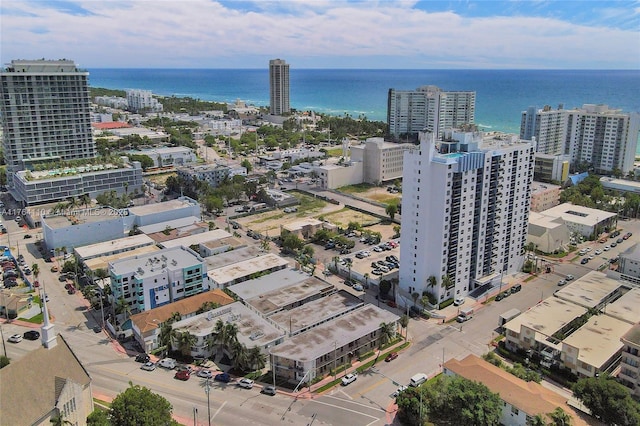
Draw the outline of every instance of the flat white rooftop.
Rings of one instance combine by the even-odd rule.
[[[208,271],[216,269],[260,256],[264,254],[257,246],[251,245],[249,246],[241,247],[228,252],[222,253],[205,258],[206,268]]]
[[[84,261],[85,266],[94,272],[99,269],[104,269],[108,271],[109,263],[113,262],[128,256],[143,256],[156,253],[162,250],[155,245],[149,245],[132,250],[125,253],[121,253],[110,255],[95,257]]]
[[[140,231],[146,234],[151,234],[163,231],[168,228],[174,229],[178,229],[187,227],[192,226],[195,224],[201,223],[201,218],[194,216],[187,217],[157,223],[141,226],[139,228]]]
[[[606,315],[632,324],[640,323],[640,289],[636,288],[633,288],[620,297],[619,299],[606,305],[603,310]]]
[[[329,294],[335,291],[335,287],[331,284],[323,281],[316,277],[306,276],[308,277],[304,280],[286,287],[282,287],[265,293],[257,297],[244,301],[264,315],[269,315],[314,297]]]
[[[137,255],[114,261],[109,264],[109,268],[116,276],[120,276],[135,273],[136,276],[142,276],[146,273],[157,273],[163,269],[176,270],[187,268],[202,263],[202,259],[189,249],[182,247],[175,247],[177,248],[165,249],[158,252],[144,255]]]
[[[105,242],[97,243],[74,248],[74,250],[81,259],[88,259],[100,256],[106,253],[121,252],[132,250],[136,248],[142,247],[150,245],[155,245],[155,241],[146,235],[142,234],[139,234]]]
[[[304,304],[295,308],[278,312],[268,317],[282,328],[287,330],[291,333],[296,333],[336,317],[340,316],[361,306],[363,306],[363,302],[357,297],[345,291],[340,291]]]
[[[608,277],[604,273],[597,271],[591,271],[582,277],[571,283],[562,289],[555,292],[556,297],[587,308],[594,308],[602,303],[619,288],[622,286],[621,282]]]
[[[601,222],[616,216],[616,213],[613,213],[581,206],[574,205],[570,203],[564,203],[544,211],[541,214],[554,217],[562,217],[567,222],[569,222],[592,227]]]
[[[188,207],[193,207],[197,202],[187,197],[183,197],[176,199],[170,200],[158,203],[153,203],[129,208],[129,212],[133,215],[138,216],[143,216],[158,213],[158,212],[174,210],[183,208]]]
[[[282,269],[266,275],[230,286],[229,289],[241,299],[245,301],[264,296],[264,294],[297,284],[304,281],[310,276],[300,270],[290,269]]]
[[[333,351],[335,347],[342,347],[379,329],[382,322],[389,323],[395,323],[399,320],[398,316],[388,311],[369,304],[293,337],[279,345],[272,347],[269,353],[285,358],[304,362],[314,360]]]
[[[107,221],[118,220],[122,220],[122,215],[119,211],[109,207],[100,207],[96,208],[71,210],[62,214],[48,215],[42,218],[43,223],[53,229],[60,229],[69,227],[75,225],[80,225],[88,223],[97,223]]]
[[[160,245],[165,248],[169,248],[181,246],[185,246],[188,247],[195,244],[201,244],[206,242],[219,240],[225,238],[231,237],[231,234],[226,231],[222,229],[216,229],[214,230],[175,239],[161,242]]]
[[[285,230],[294,231],[304,228],[306,226],[318,226],[323,224],[323,222],[319,220],[311,218],[307,218],[305,219],[297,220],[284,224],[283,227]]]
[[[233,323],[238,327],[237,337],[239,342],[249,348],[257,346],[265,347],[281,338],[285,335],[284,331],[279,329],[240,302],[237,302],[176,322],[171,326],[175,330],[188,331],[193,335],[200,337],[205,337],[215,334],[214,331],[216,324],[220,319],[224,324]]]
[[[207,273],[210,279],[219,285],[225,285],[234,281],[237,279],[245,277],[254,273],[260,272],[275,268],[282,268],[288,266],[288,261],[281,257],[271,253],[209,271]]]
[[[551,336],[570,322],[586,313],[587,309],[570,302],[555,297],[551,297],[544,300],[512,320],[505,324],[505,329],[518,334],[521,333],[521,325],[536,330],[536,340],[545,341],[544,337],[538,336],[539,333],[543,336]]]
[[[620,338],[631,329],[633,325],[605,315],[597,315],[591,317],[586,324],[568,337],[563,341],[563,345],[569,345],[578,349],[578,360],[590,365],[598,368],[602,366],[615,354],[622,349],[623,345]]]

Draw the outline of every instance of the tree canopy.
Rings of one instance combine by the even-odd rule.
[[[133,385],[130,381],[129,388],[117,396],[112,402],[109,414],[110,423],[115,426],[151,426],[168,425],[175,426],[180,424],[172,420],[172,405],[163,397],[150,391],[148,388],[137,385]]]
[[[622,426],[635,426],[640,424],[640,404],[632,399],[628,389],[614,379],[606,376],[602,376],[597,378],[589,378],[581,379],[573,386],[573,393],[594,415],[607,424]]]

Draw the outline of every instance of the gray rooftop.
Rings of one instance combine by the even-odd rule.
[[[129,208],[130,214],[137,216],[143,216],[160,212],[174,210],[186,207],[190,207],[197,205],[197,201],[194,200],[187,197],[183,197],[178,199],[170,200],[158,203],[153,203]]]
[[[270,316],[270,319],[276,323],[282,328],[288,330],[290,334],[296,334],[316,325],[345,314],[363,305],[363,302],[357,297],[348,292],[342,290],[337,292],[289,310],[281,311]]]
[[[299,282],[292,285],[267,292],[257,297],[247,300],[247,303],[255,308],[264,315],[268,315],[309,299],[321,295],[325,295],[335,291],[335,287],[331,284],[323,281],[316,277],[307,276],[305,280]]]
[[[636,243],[622,252],[620,253],[620,257],[623,258],[629,259],[631,260],[640,261],[640,244]]]
[[[221,285],[225,285],[241,278],[244,278],[252,274],[266,271],[272,269],[276,269],[288,266],[288,260],[272,253],[268,253],[262,256],[256,257],[216,269],[207,271],[207,274],[214,283]]]
[[[202,223],[201,218],[195,216],[183,217],[185,218],[174,219],[158,223],[140,226],[139,229],[142,232],[146,234],[150,234],[163,231],[168,227],[172,229],[178,229],[183,228],[197,224]]]
[[[215,269],[250,259],[263,254],[263,252],[256,246],[252,245],[235,249],[231,251],[219,254],[205,258],[206,269],[209,271]]]
[[[559,298],[587,308],[595,308],[603,302],[623,284],[618,281],[608,277],[603,273],[598,271],[591,271],[582,277],[571,283],[562,289],[555,292],[555,296]]]
[[[334,348],[344,346],[379,329],[382,322],[389,323],[394,323],[400,320],[398,316],[388,311],[369,304],[338,318],[334,319],[291,338],[281,344],[271,348],[271,354],[289,359],[300,361],[311,361],[331,352]]]
[[[210,241],[215,241],[232,236],[228,232],[222,229],[213,230],[185,237],[178,238],[171,240],[163,241],[159,244],[163,246],[163,247],[168,248],[180,246],[190,246],[195,244],[199,244]],[[172,227],[176,227],[175,225]]]
[[[237,337],[239,342],[243,344],[248,348],[259,346],[265,347],[284,336],[285,332],[279,329],[240,302],[234,302],[234,303],[176,322],[171,326],[175,330],[187,331],[196,336],[205,337],[214,334],[214,329],[218,319],[225,323],[235,323],[238,328],[238,332]]]
[[[109,207],[102,207],[98,208],[71,210],[59,215],[48,215],[42,218],[43,223],[53,229],[60,229],[76,225],[81,225],[87,223],[95,223],[117,219],[120,220],[122,216],[119,211]]]
[[[505,324],[505,329],[520,334],[522,325],[536,331],[536,340],[546,341],[543,336],[551,336],[571,321],[581,316],[587,312],[587,309],[570,302],[555,297],[551,297],[544,300],[512,320]],[[542,336],[538,336],[539,332]]]
[[[82,259],[93,258],[106,253],[120,252],[150,245],[155,245],[155,241],[146,235],[142,234],[130,236],[109,241],[92,244],[74,248],[77,255]]]
[[[600,368],[618,352],[622,349],[623,345],[620,338],[631,329],[632,325],[626,322],[604,315],[598,315],[590,318],[587,323],[565,339],[562,343],[574,347],[578,349],[578,360],[595,367]]]
[[[309,278],[309,275],[299,270],[289,269],[283,269],[261,277],[249,280],[230,286],[229,290],[233,292],[243,300],[250,300],[264,295],[271,292],[280,290],[280,289],[294,285],[304,281]]]

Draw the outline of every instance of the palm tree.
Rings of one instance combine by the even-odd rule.
[[[234,323],[229,323],[225,325],[226,345],[231,346],[237,342],[238,342],[238,338],[237,336],[239,331],[238,326]]]
[[[564,411],[561,407],[557,407],[553,412],[546,414],[551,418],[552,422],[549,424],[552,426],[570,426],[572,423],[572,419],[570,415]]]
[[[39,266],[37,263],[33,263],[31,268],[32,270],[32,272],[37,282],[40,272],[39,267]]]
[[[427,280],[428,282],[427,286],[433,288],[437,285],[437,279],[434,275],[430,275]]]
[[[447,289],[453,286],[453,282],[452,281],[448,275],[443,275],[442,278],[441,286]]]
[[[338,266],[339,256],[334,256],[332,259],[332,260],[334,263],[335,272],[337,273],[338,271]]]
[[[84,194],[80,196],[79,201],[82,204],[87,208],[91,200],[90,196],[88,194]]]
[[[248,350],[247,358],[249,367],[255,371],[261,370],[265,368],[266,364],[267,356],[261,351],[259,347],[255,346]]]
[[[395,335],[394,324],[390,323],[381,322],[379,330],[380,334],[380,348],[387,343],[392,340]]]
[[[104,286],[104,279],[105,279],[110,276],[109,275],[106,269],[102,268],[100,268],[95,271],[95,278],[101,280],[101,282]]]
[[[364,273],[363,277],[365,278],[365,289],[368,289],[369,287],[368,280],[370,276],[371,275],[367,272],[368,273]]]
[[[538,414],[534,416],[528,424],[530,426],[547,426],[547,424],[543,415],[539,414]]]
[[[175,330],[172,334],[172,342],[175,341],[177,345],[179,350],[185,357],[191,355],[191,347],[197,343],[197,337],[193,335],[188,331],[183,331]]]
[[[243,371],[246,371],[248,366],[248,351],[245,345],[241,343],[236,340],[232,343],[231,350],[233,362],[233,368]]]
[[[404,338],[406,342],[407,337],[407,333],[406,330],[408,326],[409,321],[409,317],[405,314],[400,317],[399,323],[402,328],[405,329],[405,333]]]
[[[414,306],[416,305],[417,301],[420,296],[421,295],[417,292],[413,292],[411,296],[413,300],[414,304]]]

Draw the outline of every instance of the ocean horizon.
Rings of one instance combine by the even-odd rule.
[[[541,108],[546,104],[556,109],[560,104],[566,109],[580,107],[584,104],[603,104],[627,112],[640,112],[640,70],[479,70],[333,69],[302,69],[290,68],[290,103],[292,108],[301,111],[312,111],[340,116],[348,114],[355,118],[363,116],[370,120],[387,121],[387,97],[389,89],[412,90],[425,85],[435,85],[446,91],[476,91],[475,123],[483,129],[519,133],[521,113],[530,106]],[[144,89],[160,96],[186,96],[208,101],[233,102],[238,99],[257,106],[269,106],[269,69],[148,69],[96,68],[89,70],[89,86],[113,89]]]

